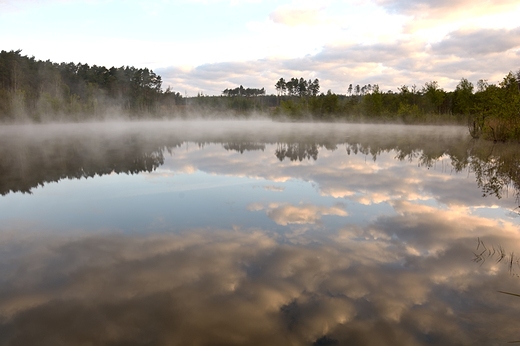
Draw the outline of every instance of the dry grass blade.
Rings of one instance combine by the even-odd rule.
[[[484,251],[487,250],[487,249],[483,241],[478,237],[477,242],[478,240],[477,249],[475,250],[478,250],[481,245],[484,249]]]
[[[479,263],[481,265],[485,262],[486,258],[484,255],[484,254],[486,251],[485,249],[484,251],[478,254],[476,253],[474,253],[475,257],[473,260],[474,262]]]
[[[500,254],[499,253],[499,258],[497,259],[497,263],[501,262],[504,258],[506,255],[505,250],[501,247],[503,246],[499,246],[499,249],[498,250]]]
[[[519,297],[520,297],[520,294],[517,294],[509,292],[502,291],[498,290],[499,293],[501,293],[514,296]]]
[[[493,246],[488,248],[482,240],[479,237],[477,240],[477,248],[475,249],[480,252],[473,252],[474,256],[473,261],[477,263],[482,266],[488,258],[495,258],[497,264],[504,261],[508,268],[510,275],[520,277],[520,275],[516,274],[514,268],[514,264],[520,266],[520,257],[515,256],[514,252],[507,254],[503,247],[500,245],[497,247]]]

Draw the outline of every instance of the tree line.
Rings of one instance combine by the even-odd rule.
[[[161,76],[146,68],[138,68],[126,66],[109,68],[95,65],[67,63],[57,63],[39,60],[21,54],[21,50],[7,51],[1,50],[0,55],[0,119],[5,121],[25,119],[36,121],[63,117],[67,120],[80,120],[85,117],[96,117],[115,110],[119,110],[132,114],[154,114],[163,106],[174,104],[181,96],[169,89],[163,92]]]
[[[476,138],[480,137],[497,141],[520,140],[520,71],[515,73],[509,72],[498,84],[491,84],[484,80],[479,80],[476,86],[463,77],[453,91],[446,91],[440,87],[437,81],[426,82],[422,87],[403,85],[396,92],[389,90],[385,92],[381,90],[378,84],[359,86],[350,84],[345,94],[336,94],[329,90],[326,94],[300,94],[298,89],[285,93],[282,79],[275,84],[281,100],[274,114],[296,120],[340,120],[358,122],[378,122],[429,123],[440,123],[467,124],[471,135]]]
[[[267,114],[275,119],[370,122],[435,123],[467,124],[471,135],[497,141],[520,140],[520,72],[507,74],[501,82],[494,85],[480,79],[476,86],[463,77],[453,91],[446,91],[440,87],[437,81],[426,82],[422,87],[403,85],[396,90],[382,91],[378,84],[350,85],[344,94],[337,94],[330,91],[320,93],[320,81],[302,78],[280,78],[274,85],[278,95],[266,95],[265,88],[246,88],[242,86],[225,89],[220,96],[207,96],[200,94],[195,97],[184,97],[169,87],[163,91],[161,76],[148,69],[125,66],[108,68],[95,65],[43,61],[22,55],[20,50],[2,51],[0,53],[0,121],[17,121],[24,120],[37,121],[54,120],[77,121],[90,118],[100,118],[113,113],[122,113],[133,117],[150,116],[168,117],[213,114],[232,116],[241,116],[257,112]]]
[[[275,85],[278,95],[279,96],[283,95],[304,97],[317,96],[320,88],[318,78],[313,81],[310,78],[308,81],[301,77],[299,79],[292,77],[287,83],[284,78],[280,78]]]
[[[233,97],[234,96],[244,96],[246,97],[261,96],[266,94],[265,89],[266,88],[257,89],[259,88],[244,88],[241,84],[240,86],[233,89],[225,89],[222,93],[223,96]]]

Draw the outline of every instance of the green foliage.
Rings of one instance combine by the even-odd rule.
[[[365,104],[365,108],[367,113],[372,115],[376,117],[380,117],[383,113],[384,109],[383,100],[383,95],[380,91],[378,85],[376,85],[371,88],[372,89],[372,93],[365,96],[363,100]]]
[[[423,94],[425,97],[428,112],[433,112],[440,113],[441,111],[441,107],[446,96],[445,91],[439,87],[437,81],[426,82],[422,90]]]
[[[3,115],[4,118],[9,118],[11,114],[11,107],[10,100],[11,98],[8,90],[1,88],[0,89],[0,115]]]
[[[277,110],[277,114],[282,114],[293,119],[307,119],[312,118],[320,120],[328,120],[332,119],[340,114],[340,97],[328,90],[327,94],[321,94],[317,96],[297,97],[290,97],[280,100],[280,105]]]
[[[156,111],[164,100],[170,98],[170,95],[165,95],[161,89],[162,78],[149,69],[137,69],[133,67],[107,68],[100,66],[84,64],[64,63],[59,64],[48,61],[39,61],[34,58],[21,55],[21,51],[0,51],[0,120],[39,120],[44,119],[77,120],[94,116],[101,116],[112,111],[115,107],[130,114],[142,114]]]
[[[418,106],[414,104],[410,104],[401,102],[400,101],[398,109],[397,114],[404,119],[408,119],[409,120],[414,119],[418,119],[420,118],[422,114]]]
[[[510,71],[498,85],[488,84],[484,81],[479,81],[478,91],[475,95],[475,104],[474,111],[471,115],[469,126],[471,135],[475,137],[483,136],[484,138],[496,141],[506,141],[511,140],[520,141],[520,96],[519,81],[514,74]]]
[[[327,115],[333,115],[337,113],[339,109],[339,99],[337,95],[331,92],[329,89],[326,95],[320,95],[319,99],[323,102],[321,107],[322,111],[322,114]]]
[[[298,100],[289,99],[280,101],[280,105],[279,107],[282,114],[287,116],[293,119],[299,119],[303,117],[305,107],[304,103]]]
[[[382,92],[377,84],[359,85],[350,84],[346,95],[338,95],[329,91],[327,94],[314,95],[308,93],[310,81],[305,84],[303,79],[292,78],[288,83],[282,78],[275,84],[280,102],[276,114],[282,113],[294,118],[298,118],[304,115],[322,120],[337,119],[345,119],[357,121],[399,121],[407,123],[449,123],[462,124],[467,121],[470,134],[474,137],[481,137],[497,141],[520,140],[520,70],[516,75],[510,72],[499,85],[490,85],[482,79],[477,84],[476,93],[474,85],[465,78],[462,78],[454,91],[448,92],[442,89],[436,81],[427,82],[420,90],[414,85],[410,87],[406,85],[399,87],[397,93],[390,91]],[[302,82],[306,89],[301,87]]]
[[[454,102],[453,111],[455,114],[459,114],[463,115],[468,116],[474,107],[474,101],[475,103],[473,91],[474,87],[473,84],[463,77],[456,88],[454,92]]]

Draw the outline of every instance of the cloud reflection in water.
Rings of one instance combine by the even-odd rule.
[[[487,344],[492,341],[512,339],[516,335],[507,319],[514,320],[520,307],[519,302],[498,295],[495,290],[504,286],[520,289],[518,282],[512,280],[506,272],[477,267],[467,256],[473,249],[475,228],[512,245],[520,246],[518,235],[512,240],[510,234],[516,230],[515,225],[482,224],[481,219],[469,217],[455,225],[432,210],[415,211],[409,206],[401,206],[408,217],[398,216],[384,218],[365,228],[349,226],[318,238],[307,234],[298,235],[301,239],[287,239],[265,230],[188,230],[180,234],[130,235],[115,234],[85,235],[67,239],[50,237],[34,240],[2,265],[3,281],[0,293],[0,343],[9,345],[48,344],[80,344],[88,340],[97,344],[125,343],[130,344],[310,344],[324,337],[344,343],[413,345],[418,344]],[[21,236],[2,243],[2,250],[25,242]]]
[[[321,146],[280,145],[272,138],[264,144],[185,142],[174,137],[168,153],[152,140],[140,146],[138,139],[127,140],[122,150],[109,141],[108,148],[117,154],[116,168],[103,165],[105,154],[100,147],[94,161],[86,154],[73,164],[83,171],[57,175],[63,177],[105,176],[87,180],[67,180],[70,191],[82,192],[77,214],[67,207],[74,199],[64,198],[62,211],[54,205],[40,205],[38,211],[49,211],[44,216],[59,222],[64,214],[84,216],[73,232],[37,232],[38,222],[29,223],[21,207],[18,228],[4,222],[0,227],[0,344],[4,345],[117,345],[197,345],[234,344],[306,345],[348,344],[363,345],[415,345],[494,344],[519,339],[516,321],[520,300],[497,293],[497,289],[520,292],[520,281],[510,276],[504,266],[489,261],[480,267],[471,261],[478,236],[493,244],[505,244],[512,250],[520,248],[517,219],[505,213],[512,199],[483,198],[471,170],[455,170],[457,145],[446,155],[441,149],[431,156],[415,151],[413,144],[385,145],[380,136],[370,137],[370,146],[339,141]],[[115,231],[98,215],[84,210],[86,182],[91,193],[114,192],[103,185],[116,169],[141,174],[122,177],[123,194],[109,203],[94,202],[105,214],[125,215],[140,219],[144,227],[138,232]],[[3,198],[3,216],[16,209],[9,202],[21,197],[2,179],[3,191],[12,192]],[[17,192],[42,183],[36,172],[25,181],[16,179]],[[24,201],[32,201],[55,190],[49,183]],[[21,167],[31,160],[6,153],[14,167]],[[89,216],[107,227],[91,230],[82,221]],[[66,160],[46,171],[51,180],[60,180],[51,174],[66,166]],[[126,158],[137,152],[140,159],[129,162]],[[115,200],[122,211],[109,207]],[[8,176],[17,176],[4,164]],[[182,222],[190,218],[196,226]],[[74,158],[76,151],[64,156]]]

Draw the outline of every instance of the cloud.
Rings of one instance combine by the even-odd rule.
[[[348,214],[343,207],[339,205],[330,207],[318,206],[306,204],[296,206],[292,205],[282,205],[272,204],[265,208],[268,216],[270,218],[279,225],[298,224],[314,224],[320,221],[323,215],[347,216]]]
[[[286,25],[290,26],[311,25],[315,25],[321,23],[321,13],[324,9],[324,7],[310,6],[282,5],[277,8],[270,14],[270,18],[274,23]]]
[[[303,77],[307,79],[319,78],[322,92],[330,89],[334,92],[346,94],[349,84],[378,84],[382,90],[396,90],[403,85],[421,85],[432,80],[437,80],[445,90],[453,90],[462,77],[475,81],[479,79],[501,80],[508,71],[516,69],[518,55],[514,50],[518,45],[518,29],[506,30],[498,29],[482,30],[457,30],[433,44],[423,40],[401,40],[391,43],[332,45],[325,46],[317,53],[298,58],[284,59],[260,59],[256,61],[216,63],[185,69],[174,67],[155,69],[156,73],[160,74],[167,85],[178,91],[188,90],[192,96],[200,91],[212,95],[220,95],[223,89],[239,86],[265,88],[268,94],[275,94],[274,85],[279,78]]]
[[[516,1],[499,1],[477,2],[469,2],[464,0],[453,3],[440,2],[440,6],[434,6],[432,1],[425,4],[421,4],[410,12],[415,17],[404,28],[404,32],[411,33],[422,32],[432,38],[445,33],[464,27],[481,28],[512,28],[518,26],[516,18],[520,12],[520,7]]]
[[[259,203],[251,203],[247,205],[247,210],[252,211],[260,211],[264,209],[264,208],[263,204]]]
[[[252,203],[247,206],[248,211],[258,211],[265,210],[268,217],[278,224],[285,226],[289,224],[315,224],[319,222],[324,215],[346,216],[349,214],[344,210],[344,206],[340,205],[339,204],[331,207],[317,206],[309,204],[302,204],[297,206],[286,204],[281,204],[281,205],[274,203],[264,206],[259,203]]]
[[[398,41],[391,43],[359,44],[339,46],[330,46],[324,47],[324,50],[316,55],[313,60],[318,61],[321,63],[330,62],[363,63],[369,62],[384,63],[390,63],[393,61],[402,59],[403,57],[412,55],[423,47],[412,42]]]
[[[237,87],[242,84],[245,87],[260,88],[264,87],[269,90],[272,83],[274,91],[276,80],[280,78],[273,70],[277,63],[264,60],[257,61],[237,62],[227,62],[208,64],[186,68],[175,67],[159,68],[154,71],[161,75],[166,85],[171,85],[174,90],[179,91],[189,90],[189,96],[194,96],[197,92],[202,91],[206,94],[213,95],[221,95],[223,90]]]
[[[432,45],[432,51],[436,54],[450,54],[462,57],[475,58],[475,57],[494,53],[502,53],[511,49],[520,49],[520,27],[511,30],[505,29],[486,29],[464,30],[458,30],[451,33],[441,41]]]
[[[265,191],[266,190],[278,192],[282,192],[286,189],[285,188],[284,186],[279,186],[268,185],[264,186]]]
[[[514,0],[495,0],[482,2],[478,2],[467,0],[457,0],[453,1],[445,0],[422,0],[411,2],[404,0],[378,0],[377,3],[390,11],[410,15],[416,16],[419,22],[426,19],[435,20],[439,22],[432,21],[431,24],[440,24],[441,20],[447,22],[459,19],[474,17],[481,17],[485,15],[510,12],[518,8],[518,2]]]

